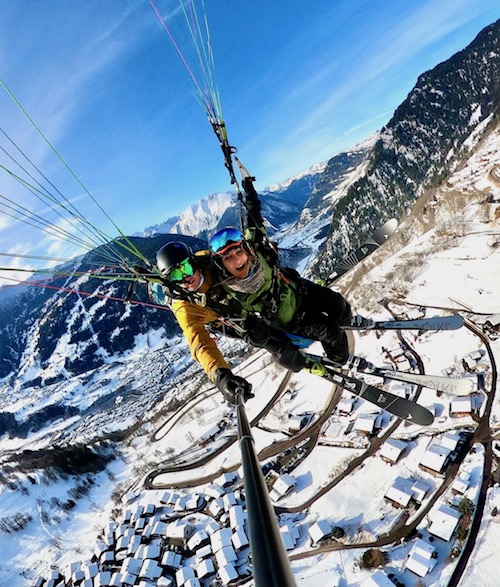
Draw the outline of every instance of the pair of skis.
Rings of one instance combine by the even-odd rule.
[[[346,390],[370,402],[400,418],[419,425],[426,426],[432,424],[434,416],[428,409],[415,402],[370,385],[363,381],[339,371],[345,367],[334,363],[326,358],[304,353],[306,360],[306,370],[331,381]],[[376,376],[382,378],[411,383],[451,394],[464,395],[470,394],[473,390],[473,382],[468,379],[461,379],[443,376],[410,373],[377,367],[363,359],[358,357],[353,357],[351,361],[351,367],[358,372]],[[406,329],[417,330],[452,330],[460,328],[464,322],[463,317],[456,315],[442,317],[438,316],[414,320],[367,322],[349,326],[343,328],[354,330],[369,329],[392,330]]]

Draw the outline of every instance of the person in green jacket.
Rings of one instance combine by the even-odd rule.
[[[281,268],[278,263],[277,249],[270,241],[266,233],[261,212],[261,204],[253,185],[254,178],[248,177],[241,182],[246,194],[247,227],[245,234],[233,227],[224,228],[213,235],[208,245],[220,274],[219,279],[230,300],[239,302],[243,314],[248,316],[245,324],[249,334],[249,341],[256,346],[267,346],[263,343],[270,332],[280,332],[321,342],[327,357],[339,365],[344,365],[349,358],[347,335],[341,326],[350,324],[352,317],[350,305],[341,294],[301,277],[295,270]],[[302,355],[298,354],[293,358],[298,362],[292,370],[299,370]]]

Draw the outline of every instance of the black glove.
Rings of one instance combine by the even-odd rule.
[[[270,336],[270,328],[264,320],[253,314],[250,314],[245,318],[243,326],[246,332],[244,338],[247,343],[259,348],[266,347]]]
[[[291,342],[282,347],[279,352],[275,355],[280,365],[294,372],[298,372],[302,370],[305,366],[305,357]]]
[[[236,405],[236,394],[241,391],[244,402],[256,396],[251,393],[252,385],[245,379],[232,373],[230,369],[224,368],[217,368],[214,373],[213,377],[213,381],[230,404]]]
[[[258,197],[257,193],[253,184],[256,178],[254,177],[249,176],[242,179],[242,186],[247,196],[256,197]]]

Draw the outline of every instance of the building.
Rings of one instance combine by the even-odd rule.
[[[433,511],[429,517],[430,523],[427,529],[429,533],[446,541],[450,540],[458,525],[461,515],[457,510],[446,505],[442,505],[438,509]]]
[[[467,416],[471,414],[473,409],[472,400],[471,396],[453,396],[450,405],[450,416]]]
[[[366,578],[360,585],[360,587],[395,587],[394,584],[382,570],[377,570],[374,574]]]
[[[363,435],[371,435],[375,433],[375,430],[381,427],[381,412],[364,412],[359,414],[354,423],[354,430]]]
[[[407,507],[413,496],[413,492],[412,488],[413,484],[413,480],[400,477],[397,477],[392,485],[385,494],[385,497],[398,507]]]
[[[435,556],[436,550],[434,546],[421,539],[418,539],[413,546],[409,553],[406,563],[406,568],[421,577],[425,576],[432,570],[436,563],[436,558]]]
[[[312,525],[308,530],[308,533],[312,543],[317,544],[321,541],[331,536],[332,530],[332,525],[325,520],[320,520]]]
[[[391,464],[395,464],[400,458],[403,454],[407,448],[408,444],[407,442],[395,439],[389,438],[382,446],[380,450],[380,455],[383,460]]]
[[[452,450],[437,444],[435,444],[428,447],[419,464],[421,468],[433,474],[440,473],[445,469],[449,462]]]
[[[292,475],[286,474],[279,477],[275,482],[270,492],[270,496],[272,500],[276,501],[287,495],[292,492],[295,487],[297,483],[296,479]]]

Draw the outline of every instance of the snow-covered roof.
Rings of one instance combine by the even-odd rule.
[[[296,486],[297,482],[293,476],[289,474],[285,474],[277,478],[273,486],[273,490],[280,496],[284,496],[289,492]]]
[[[214,573],[215,573],[215,568],[212,560],[207,559],[201,561],[196,567],[196,573],[199,578],[204,578]]]
[[[210,536],[210,539],[213,551],[215,553],[221,549],[232,545],[231,539],[233,531],[229,528],[222,528]]]
[[[455,530],[459,522],[461,516],[458,511],[446,505],[442,505],[430,516],[431,522],[428,527],[428,532],[446,541],[449,541]]]
[[[187,580],[191,578],[195,578],[195,572],[193,568],[189,566],[182,566],[176,571],[175,575],[175,579],[178,586],[183,586]]]
[[[420,462],[420,466],[425,467],[431,470],[436,472],[440,472],[443,468],[446,463],[449,456],[452,450],[437,444],[435,444],[428,447],[423,456]]]
[[[406,479],[401,477],[397,477],[394,482],[388,490],[385,495],[386,498],[394,502],[403,507],[406,507],[412,498],[413,496],[413,489],[412,491],[413,479]]]
[[[228,585],[232,581],[236,580],[238,578],[238,574],[233,565],[231,563],[219,568],[219,576],[223,585]]]
[[[413,499],[418,502],[421,503],[431,487],[426,483],[420,480],[415,480],[412,486],[413,495]]]
[[[394,587],[394,583],[390,580],[384,572],[378,569],[375,573],[365,579],[360,585],[360,587]]]
[[[158,565],[157,561],[151,559],[147,559],[143,561],[143,563],[139,575],[140,578],[150,579],[153,580],[158,578],[162,575],[163,571],[162,567]]]
[[[332,530],[332,524],[324,520],[320,520],[308,528],[308,533],[313,543],[316,543],[323,539],[331,534]]]
[[[172,551],[166,550],[161,560],[161,564],[167,567],[174,569],[178,569],[181,565],[182,559],[181,555]]]
[[[472,400],[471,396],[453,396],[450,406],[450,413],[472,413]]]
[[[366,412],[359,414],[354,423],[354,429],[358,431],[371,433],[374,430],[377,419],[379,417],[379,413]]]
[[[470,482],[470,474],[466,473],[462,473],[453,481],[452,485],[452,489],[457,493],[464,494],[467,490],[469,486]]]
[[[248,538],[243,528],[239,527],[234,533],[231,538],[233,546],[237,551],[243,548],[249,544]]]
[[[393,463],[397,462],[397,461],[408,445],[408,443],[401,440],[389,438],[382,446],[380,450],[380,456],[384,458]]]

